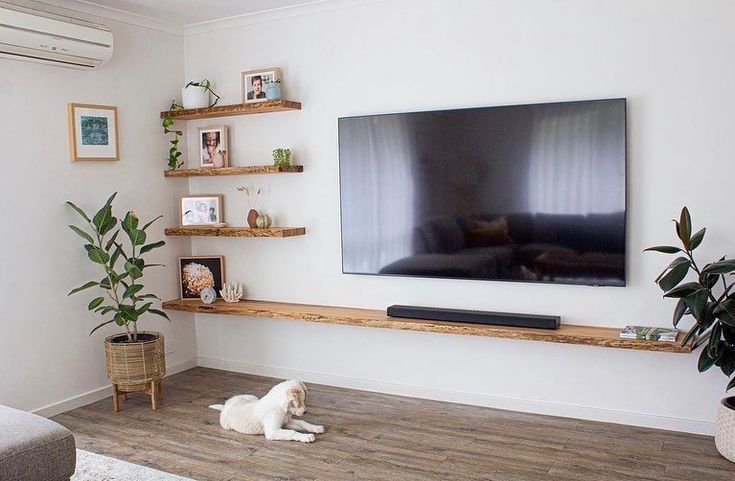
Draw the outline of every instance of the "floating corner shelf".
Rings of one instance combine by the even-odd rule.
[[[171,117],[176,120],[190,120],[232,116],[257,114],[287,111],[301,110],[301,102],[286,100],[273,100],[260,102],[223,105],[205,108],[195,109],[185,109],[170,111]],[[169,112],[169,111],[161,111],[159,117],[164,118]]]
[[[276,174],[301,173],[304,169],[303,165],[292,165],[288,167],[284,167],[272,165],[261,165],[257,166],[242,166],[218,168],[202,168],[184,169],[168,170],[163,172],[165,177],[187,177],[210,176],[252,175],[265,174]]]
[[[281,227],[261,228],[239,227],[220,227],[198,226],[189,226],[185,227],[171,227],[165,229],[165,235],[170,236],[196,236],[219,237],[277,237],[281,238],[299,236],[305,235],[306,231],[305,227]]]

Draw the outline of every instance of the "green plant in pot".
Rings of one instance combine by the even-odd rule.
[[[278,167],[281,169],[287,169],[291,164],[291,150],[289,149],[278,148],[273,150],[272,155],[273,153],[274,166]]]
[[[150,394],[153,408],[157,408],[158,397],[161,393],[161,380],[165,374],[165,355],[163,335],[157,332],[138,331],[138,322],[147,315],[155,315],[168,319],[166,313],[153,307],[155,301],[161,301],[156,295],[146,292],[142,280],[145,270],[161,264],[147,264],[144,257],[147,253],[164,245],[164,240],[148,242],[146,231],[161,215],[141,227],[138,217],[131,210],[119,219],[114,216],[112,204],[115,192],[91,219],[86,212],[72,202],[66,202],[84,221],[84,227],[68,225],[84,242],[84,246],[88,259],[101,269],[103,276],[98,280],[92,280],[72,290],[69,295],[96,288],[98,294],[88,304],[88,310],[106,319],[91,330],[90,335],[104,326],[114,324],[125,329],[124,333],[109,336],[105,340],[105,354],[107,375],[113,386],[113,409],[119,410],[119,393],[144,391]]]
[[[678,221],[674,220],[676,234],[682,246],[655,246],[644,250],[658,252],[677,256],[655,280],[664,293],[664,297],[678,299],[673,316],[673,323],[676,328],[685,316],[691,316],[695,322],[683,339],[682,344],[692,343],[696,346],[704,345],[698,359],[698,371],[703,372],[717,366],[729,379],[725,391],[735,388],[735,293],[731,292],[735,284],[730,280],[735,271],[735,259],[722,258],[702,266],[695,260],[694,251],[702,244],[706,231],[705,227],[693,233],[691,217],[688,209],[683,207]],[[717,413],[715,441],[720,454],[735,463],[735,397],[729,397],[722,400]]]
[[[173,133],[173,139],[169,141],[171,145],[168,156],[167,162],[170,170],[175,170],[183,165],[183,162],[178,159],[182,154],[178,149],[179,137],[183,135],[182,130],[171,129],[174,123],[174,119],[172,113],[178,110],[182,110],[184,108],[173,100],[168,111],[166,112],[162,121],[162,126],[165,134]]]

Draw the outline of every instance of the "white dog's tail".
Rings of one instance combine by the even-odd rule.
[[[222,411],[224,407],[224,404],[214,404],[209,406],[210,409],[219,410],[217,411]]]

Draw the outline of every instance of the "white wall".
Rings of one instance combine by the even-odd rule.
[[[98,71],[81,71],[0,59],[0,138],[4,165],[0,179],[0,190],[5,197],[0,239],[2,270],[0,277],[0,403],[49,414],[107,395],[102,339],[120,328],[108,326],[89,337],[90,329],[103,320],[87,312],[86,305],[93,297],[89,292],[66,297],[70,289],[103,275],[86,257],[81,240],[65,226],[79,219],[63,202],[70,199],[93,214],[114,190],[119,192],[115,205],[117,216],[132,208],[145,220],[162,213],[167,217],[148,230],[150,238],[162,239],[165,222],[175,222],[177,198],[189,186],[163,177],[167,144],[160,127],[159,113],[177,93],[183,77],[183,42],[181,37],[105,20],[115,34],[115,53],[110,63]],[[69,162],[66,107],[67,102],[115,105],[119,108],[120,162]],[[141,328],[164,331],[168,343],[176,349],[167,358],[169,371],[192,366],[195,353],[195,331],[192,317],[173,312],[172,323],[153,317],[141,322]],[[146,271],[145,284],[162,298],[178,297],[176,258],[189,253],[189,240],[166,239],[169,245],[150,254],[149,262],[166,263],[169,267]]]
[[[247,205],[234,188],[242,182],[257,182],[271,190],[266,206],[280,225],[307,225],[307,236],[293,239],[196,239],[193,244],[194,254],[224,254],[228,278],[245,281],[250,298],[378,308],[397,303],[562,315],[564,323],[606,326],[634,324],[669,325],[672,302],[662,300],[653,279],[668,261],[660,255],[640,253],[645,246],[673,241],[671,218],[687,203],[697,222],[711,227],[702,250],[706,258],[732,253],[730,178],[735,174],[733,125],[735,66],[729,61],[735,45],[735,32],[730,28],[735,8],[729,0],[599,0],[467,1],[449,4],[442,0],[394,0],[376,4],[260,23],[186,37],[186,78],[214,80],[224,103],[240,101],[239,71],[268,66],[282,66],[288,98],[303,101],[303,112],[223,119],[230,129],[233,165],[266,163],[274,146],[290,146],[305,169],[304,175],[275,177],[191,179],[192,193],[225,193],[227,222],[243,224]],[[341,275],[336,117],[358,114],[627,96],[629,100],[629,161],[628,288],[599,288],[484,282],[365,277]],[[258,373],[299,376],[309,380],[518,409],[708,433],[727,380],[719,372],[697,373],[695,356],[321,325],[299,322],[198,315],[196,321],[199,363]]]

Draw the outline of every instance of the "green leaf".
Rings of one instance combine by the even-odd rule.
[[[94,299],[88,304],[88,310],[92,311],[98,307],[104,302],[105,298],[103,297],[98,297]]]
[[[109,261],[110,257],[108,253],[101,249],[96,247],[89,250],[88,255],[89,259],[96,263],[101,264],[105,264]]]
[[[698,370],[700,373],[706,371],[712,367],[715,363],[718,360],[709,356],[708,348],[706,346],[702,351],[698,360]]]
[[[684,298],[680,298],[675,308],[673,318],[673,324],[676,328],[678,324],[687,311],[687,306]]]
[[[92,220],[93,225],[95,226],[98,232],[101,232],[103,227],[109,220],[112,216],[111,206],[105,205],[96,213]]]
[[[125,253],[124,249],[122,245],[118,243],[115,243],[116,247],[120,250],[120,255],[122,255],[124,259],[128,260],[128,256]]]
[[[681,256],[674,259],[667,267],[655,280],[657,284],[671,268],[672,269],[677,266],[686,263],[690,263],[690,260],[686,257]]]
[[[111,237],[107,242],[105,246],[105,250],[109,252],[111,248],[112,248],[114,244],[116,239],[120,232],[119,228]]]
[[[668,292],[678,285],[688,274],[690,267],[690,262],[684,258],[678,258],[675,262],[680,261],[675,264],[671,270],[659,280],[659,286],[664,292]],[[683,262],[678,260],[683,259]]]
[[[120,309],[119,314],[124,320],[133,322],[137,321],[138,315],[137,317],[136,310],[130,305],[120,305],[119,308]]]
[[[735,346],[735,327],[725,324],[722,325],[723,332],[723,336],[726,342],[731,345]]]
[[[128,231],[128,235],[132,244],[135,245],[144,245],[146,238],[146,234],[143,230],[133,229]]]
[[[696,249],[701,243],[704,237],[707,228],[703,228],[700,230],[692,236],[690,241],[689,244],[689,249],[692,251]]]
[[[144,231],[157,220],[164,217],[163,215],[159,215],[143,226],[142,230]]]
[[[724,274],[732,272],[735,272],[735,259],[731,259],[727,260],[724,260],[709,264],[702,269],[701,273],[712,274]]]
[[[123,299],[125,299],[129,298],[144,288],[144,286],[140,284],[136,284],[129,286],[125,291],[123,295]]]
[[[82,209],[76,206],[76,205],[69,201],[65,202],[67,204],[73,208],[80,216],[88,222],[91,222],[90,218],[87,215]]]
[[[104,289],[111,289],[110,281],[109,281],[108,277],[103,277],[99,282],[100,287]]]
[[[90,281],[79,287],[75,288],[68,293],[68,296],[89,288],[99,285],[99,283],[94,281]]]
[[[138,297],[138,299],[155,299],[160,300],[160,299],[157,295],[153,294],[144,294],[136,297]]]
[[[710,337],[708,345],[706,348],[709,352],[711,357],[716,358],[720,357],[717,354],[721,355],[722,351],[718,349],[719,344],[722,337],[722,331],[720,323],[716,323],[713,328],[710,332]]]
[[[109,197],[105,204],[105,206],[111,206],[112,203],[117,194],[117,192],[115,192]]]
[[[671,246],[655,246],[645,249],[644,248],[644,252],[652,251],[659,252],[667,254],[674,254],[679,252],[683,252],[684,251],[680,248],[675,247]]]
[[[726,388],[726,391],[728,391],[734,387],[735,387],[735,377],[732,379],[731,379]]]
[[[680,219],[677,225],[678,236],[684,245],[688,246],[691,238],[691,219],[690,214],[687,207],[683,207],[680,215]]]
[[[148,309],[148,312],[162,317],[170,321],[169,317],[168,316],[165,312],[155,309]]]
[[[166,244],[165,241],[161,240],[156,242],[145,245],[140,249],[140,254],[143,254],[152,250],[156,248],[164,246]]]
[[[694,325],[686,335],[682,341],[682,345],[686,345],[696,338],[696,337],[699,333],[701,329],[698,325]]]
[[[117,218],[113,217],[110,217],[105,223],[105,224],[101,226],[100,232],[101,236],[106,234],[114,228],[117,224]]]
[[[124,231],[128,232],[136,230],[139,222],[139,220],[135,214],[131,211],[126,213],[123,221]]]
[[[143,268],[144,269],[150,267],[165,267],[165,265],[163,264],[159,264],[155,263],[153,264],[145,264]]]
[[[78,227],[74,225],[69,225],[67,226],[85,240],[91,244],[94,244],[94,239],[88,234],[84,231]]]
[[[152,304],[152,302],[147,302],[149,303],[146,303],[142,306],[136,311],[137,315],[139,316],[145,313],[149,309]]]
[[[717,305],[714,310],[714,314],[720,321],[729,326],[735,327],[735,300],[730,298],[725,300]]]
[[[707,289],[701,288],[685,297],[685,301],[692,315],[697,321],[704,320],[705,315],[705,311],[707,308],[707,304],[709,292]]]
[[[690,282],[679,286],[672,289],[664,294],[664,297],[675,298],[679,298],[686,297],[692,294],[697,291],[702,289],[702,286],[698,283],[694,282]]]
[[[126,271],[130,276],[133,280],[140,278],[143,275],[141,269],[136,266],[136,265],[129,261],[126,261],[125,265],[125,269]]]
[[[732,348],[730,348],[729,352],[727,347],[722,349],[723,353],[722,357],[718,360],[722,371],[727,377],[731,376],[735,371],[735,350]]]
[[[93,329],[90,331],[89,336],[90,336],[96,331],[104,326],[113,322],[115,322],[115,320],[113,319],[104,322],[98,325]]]

